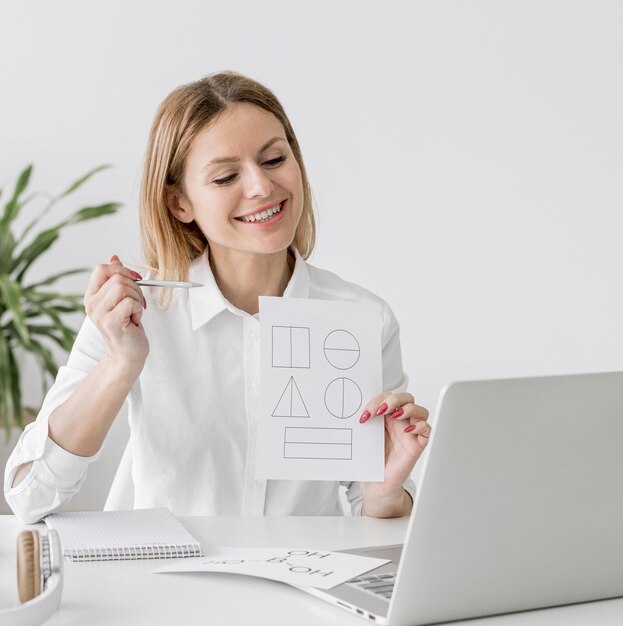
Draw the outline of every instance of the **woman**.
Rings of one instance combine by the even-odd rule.
[[[406,515],[411,511],[413,486],[408,477],[429,438],[428,412],[405,390],[406,378],[402,370],[397,322],[386,303],[366,290],[305,263],[314,245],[315,229],[310,190],[298,142],[280,103],[266,87],[234,72],[222,72],[176,89],[161,104],[152,127],[146,155],[141,196],[141,233],[150,276],[203,283],[205,288],[164,293],[135,285],[140,275],[124,266],[117,255],[93,270],[85,297],[86,317],[66,366],[62,367],[35,423],[26,429],[7,464],[4,495],[18,517],[30,523],[61,507],[80,488],[89,463],[96,459],[111,425],[126,403],[129,413],[135,507],[167,506],[177,515],[246,515],[339,514],[338,483],[317,481],[264,481],[253,478],[259,383],[259,334],[258,301],[259,295],[373,301],[383,319],[383,389],[366,403],[359,422],[384,418],[386,432],[385,481],[378,483],[347,483],[347,494],[354,513],[380,517]]]

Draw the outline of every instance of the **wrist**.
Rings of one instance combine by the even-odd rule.
[[[127,382],[131,381],[130,387],[140,374],[144,366],[145,359],[128,358],[124,356],[106,353],[101,362],[101,366],[110,373],[111,376]]]

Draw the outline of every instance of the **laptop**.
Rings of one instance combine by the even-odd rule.
[[[389,559],[393,562],[328,591],[307,588],[303,589],[378,624],[414,626],[623,596],[623,372],[453,383],[442,392],[430,441],[424,459],[404,546],[385,546],[346,551]]]

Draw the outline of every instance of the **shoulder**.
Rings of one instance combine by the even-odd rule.
[[[363,300],[375,302],[380,305],[385,304],[383,299],[364,287],[352,282],[347,281],[335,273],[325,269],[319,268],[307,262],[310,275],[310,297],[325,299],[356,300]]]
[[[310,298],[353,301],[369,302],[376,306],[382,319],[384,337],[389,334],[399,325],[390,306],[383,298],[364,287],[358,284],[345,280],[335,273],[325,269],[319,268],[307,263],[310,276]]]

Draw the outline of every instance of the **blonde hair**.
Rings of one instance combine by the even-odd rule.
[[[177,87],[159,106],[150,133],[145,157],[140,196],[140,223],[143,254],[148,267],[162,279],[186,280],[191,262],[204,252],[208,243],[203,233],[194,222],[187,224],[176,219],[167,208],[167,188],[182,189],[185,158],[196,135],[202,130],[231,104],[242,102],[251,103],[273,114],[283,126],[288,142],[300,168],[303,186],[303,211],[295,233],[294,242],[302,257],[307,259],[313,250],[316,233],[311,191],[298,142],[287,115],[275,95],[266,87],[247,77],[232,71],[226,71],[209,75],[197,81]]]

